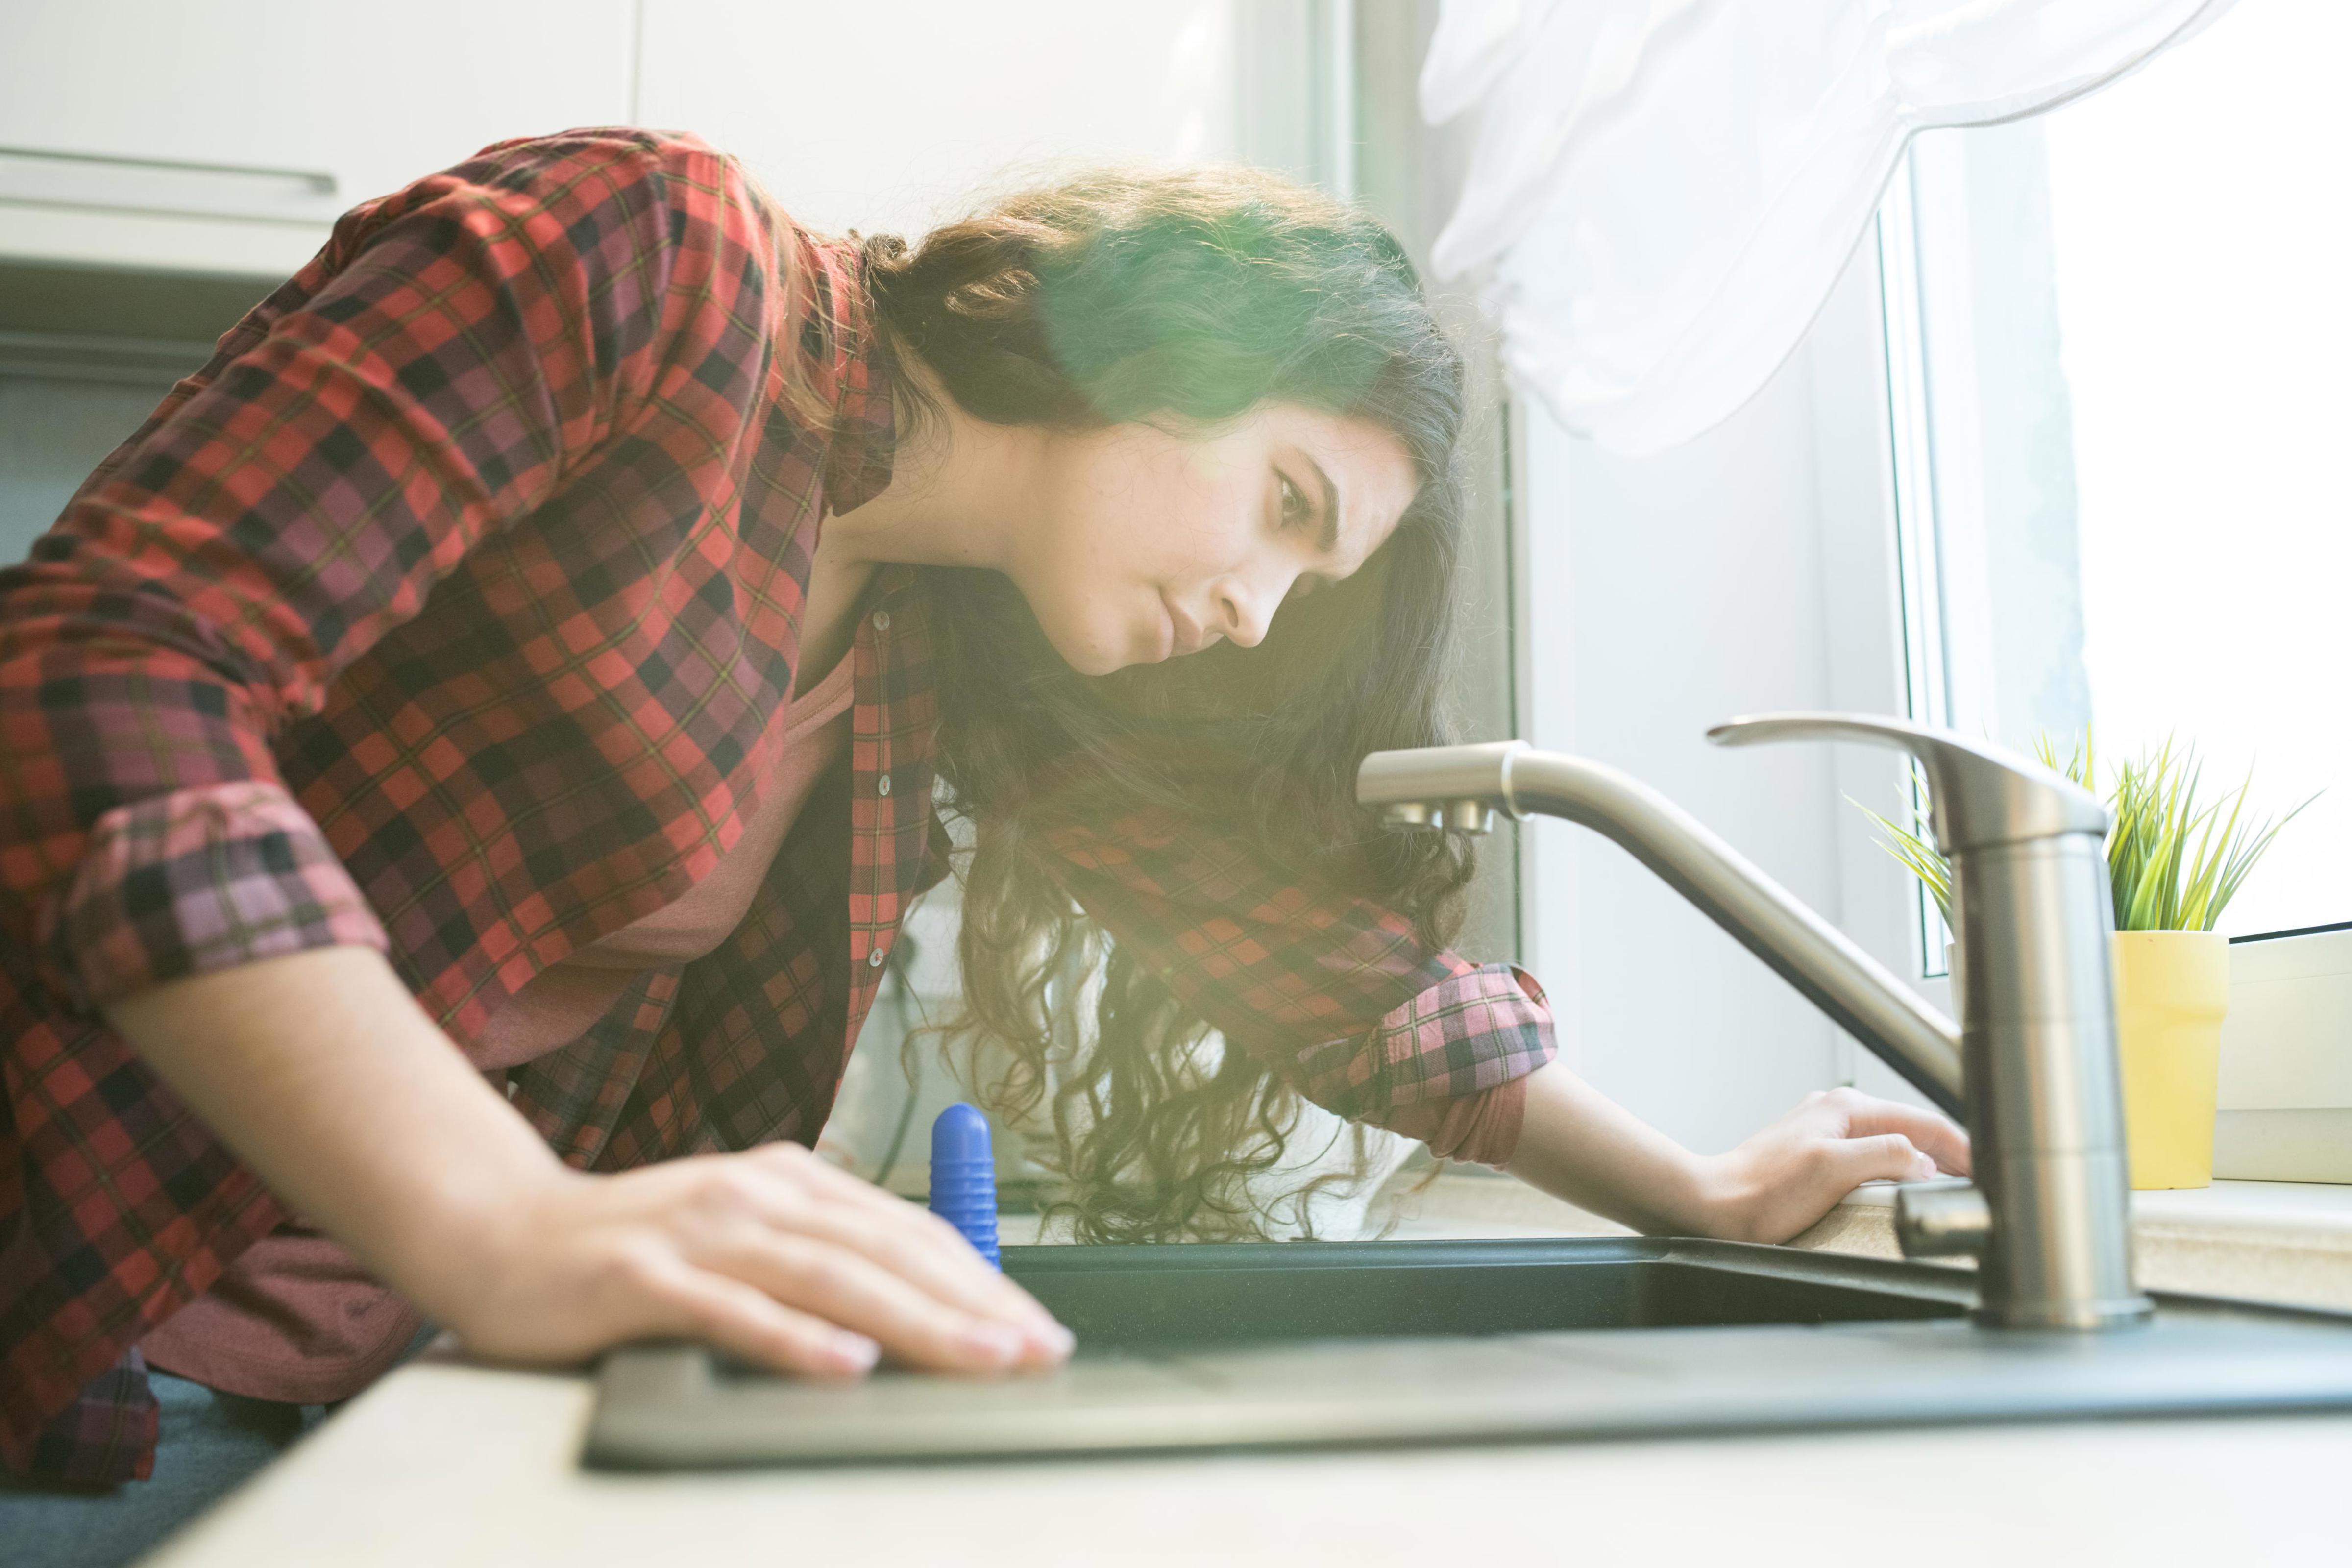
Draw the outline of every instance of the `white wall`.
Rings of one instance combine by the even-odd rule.
[[[1848,794],[1891,812],[1900,772],[1890,755],[1811,745],[1720,751],[1703,740],[1707,726],[1748,711],[1837,708],[1900,711],[1885,492],[1882,361],[1874,334],[1875,262],[1865,253],[1804,345],[1749,406],[1697,442],[1654,458],[1624,459],[1566,435],[1535,406],[1518,409],[1524,736],[1536,745],[1595,758],[1658,787],[1889,964],[1906,973],[1901,875],[1875,847]],[[1612,844],[1564,823],[1537,822],[1524,832],[1529,962],[1558,1004],[1565,1058],[1603,1090],[1691,1147],[1712,1152],[1738,1142],[1812,1089],[1855,1078],[1880,1093],[1895,1084],[1773,973]]]
[[[692,130],[742,159],[794,217],[822,229],[917,234],[1002,184],[1008,169],[1046,170],[1076,161],[1195,161],[1233,156],[1235,0],[1027,0],[1016,6],[965,4],[959,0],[860,0],[857,5],[775,4],[771,0],[646,0],[636,113],[640,124]]]

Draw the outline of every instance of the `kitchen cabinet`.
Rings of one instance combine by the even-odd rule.
[[[130,267],[282,273],[311,253],[340,212],[503,137],[629,119],[636,17],[635,0],[411,0],[397,8],[303,4],[297,0],[210,0],[201,6],[154,0],[77,0],[77,4],[0,6],[0,256]]]
[[[278,277],[302,262],[341,212],[498,139],[583,124],[632,122],[692,132],[737,154],[793,215],[821,229],[919,232],[1006,182],[1080,163],[1220,160],[1248,150],[1238,145],[1237,62],[1264,29],[1238,0],[1034,0],[1012,17],[994,7],[911,0],[832,6],[764,0],[412,0],[396,9],[283,0],[79,0],[75,4],[0,5],[0,259]]]

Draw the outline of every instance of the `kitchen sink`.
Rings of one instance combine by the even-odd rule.
[[[692,1344],[631,1346],[606,1357],[585,1457],[591,1464],[635,1468],[750,1464],[825,1464],[1627,1436],[1842,1426],[2352,1407],[2352,1317],[2158,1294],[2152,1322],[2105,1334],[2030,1333],[1973,1326],[1974,1275],[1963,1269],[1706,1240],[1615,1238],[1006,1248],[1003,1266],[1078,1335],[1079,1353],[1056,1373],[991,1381],[886,1369],[859,1385],[804,1383],[753,1370]]]
[[[1195,1351],[1307,1340],[1449,1336],[1960,1317],[1973,1296],[1969,1276],[1954,1270],[1889,1268],[1872,1260],[1711,1241],[1605,1238],[1573,1241],[1496,1241],[1011,1248],[1004,1268],[1094,1351],[1137,1352]]]

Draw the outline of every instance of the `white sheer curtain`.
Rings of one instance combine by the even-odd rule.
[[[2040,111],[2097,89],[2211,22],[2232,0],[1445,0],[1420,83],[1423,117],[1435,125],[1477,106],[1476,134],[1464,198],[1435,247],[1440,275],[1482,271],[1514,382],[1542,398],[1564,426],[1622,452],[1653,453],[1701,434],[1749,399],[1798,342],[1861,236],[1909,137],[1924,128],[1998,121]]]

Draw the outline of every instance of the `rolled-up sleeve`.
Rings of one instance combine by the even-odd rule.
[[[684,186],[641,141],[589,135],[500,148],[347,216],[320,258],[226,338],[206,370],[181,385],[84,486],[26,563],[0,571],[0,936],[35,950],[43,984],[80,1012],[165,980],[325,944],[385,945],[383,931],[316,824],[287,791],[270,750],[288,724],[320,712],[337,673],[418,609],[485,534],[550,496],[571,458],[602,438],[663,369],[654,345],[678,251],[694,241],[664,186]]]
[[[1382,1016],[1368,1039],[1335,1039],[1300,1054],[1298,1085],[1318,1104],[1365,1117],[1475,1094],[1529,1074],[1556,1055],[1551,1016],[1544,994],[1533,977],[1507,963],[1465,966]]]
[[[1475,1094],[1537,1070],[1557,1054],[1549,1009],[1534,980],[1507,963],[1479,964],[1421,941],[1406,918],[1364,900],[1312,891],[1257,863],[1247,851],[1155,816],[1139,815],[1106,827],[1068,826],[1049,836],[1049,871],[1094,919],[1213,1026],[1318,1104],[1351,1120],[1376,1120],[1396,1110]]]
[[[256,780],[178,791],[110,811],[95,826],[80,865],[63,897],[48,905],[45,947],[64,957],[69,995],[86,1008],[128,994],[170,973],[204,973],[323,945],[386,946],[383,928],[307,813],[277,784]]]

